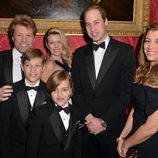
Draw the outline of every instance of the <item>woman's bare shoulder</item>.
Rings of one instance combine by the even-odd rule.
[[[46,69],[47,68],[51,68],[55,66],[55,64],[54,60],[52,60],[48,59],[45,64]]]

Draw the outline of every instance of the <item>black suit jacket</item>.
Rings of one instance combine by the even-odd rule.
[[[20,80],[22,81],[17,82],[12,85],[13,87],[13,93],[9,100],[6,101],[1,103],[0,110],[0,157],[3,158],[24,158],[25,152],[26,141],[27,139],[28,128],[30,121],[30,117],[32,116],[33,112],[36,108],[37,107],[44,104],[45,103],[46,93],[46,88],[45,84],[41,80],[40,82],[39,89],[37,93],[32,112],[29,108],[30,104],[27,92],[25,89],[25,85],[24,80]]]
[[[13,76],[12,72],[13,64],[13,59],[12,50],[5,50],[7,51],[0,52],[0,75],[1,73],[0,78],[0,87],[4,85],[13,83]]]
[[[133,49],[130,45],[117,41],[110,37],[110,41],[103,58],[97,80],[95,76],[94,55],[93,57],[92,43],[77,49],[74,55],[72,63],[72,76],[75,87],[75,94],[78,99],[78,106],[79,104],[84,118],[87,114],[91,113],[95,116],[104,120],[108,124],[108,129],[105,133],[107,142],[112,140],[116,139],[119,135],[122,128],[126,120],[125,109],[128,104],[130,100],[130,91],[132,86],[134,70],[135,70],[135,59],[133,53]]]
[[[82,158],[81,145],[82,141],[81,139],[80,118],[80,114],[78,110],[74,105],[70,105],[70,114],[69,129],[67,135],[67,139],[64,148],[63,148],[61,144],[62,136],[62,130],[60,125],[61,119],[59,114],[56,109],[54,102],[50,101],[48,101],[46,105],[37,109],[36,109],[34,117],[30,128],[28,142],[27,154],[27,158],[53,158],[51,157],[58,158]]]

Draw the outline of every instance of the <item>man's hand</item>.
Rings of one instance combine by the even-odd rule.
[[[11,96],[13,91],[12,86],[8,85],[6,85],[0,88],[0,102],[3,101],[4,101],[8,100],[10,96]]]
[[[87,127],[91,134],[92,133],[95,135],[103,131],[104,131],[104,129],[101,124],[101,122],[99,118],[95,117],[91,114],[88,114],[85,118],[86,122],[85,123]]]

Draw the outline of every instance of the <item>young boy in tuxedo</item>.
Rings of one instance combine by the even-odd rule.
[[[50,97],[47,101],[46,105],[37,109],[35,112],[30,129],[28,137],[27,158],[50,158],[54,157],[55,158],[82,158],[82,141],[81,132],[83,124],[80,123],[80,113],[75,105],[75,98],[72,97],[73,90],[73,86],[70,75],[64,70],[56,70],[49,78],[47,84],[47,90]]]
[[[22,55],[21,64],[22,62],[22,69],[24,73],[25,77],[21,80],[17,82],[12,85],[13,89],[13,93],[9,100],[2,102],[2,104],[0,108],[0,128],[1,132],[0,139],[0,157],[3,158],[23,158],[25,157],[25,153],[28,129],[31,121],[31,118],[35,109],[39,106],[44,104],[45,103],[46,91],[46,87],[45,83],[40,80],[41,75],[44,69],[45,57],[42,52],[38,49],[30,49],[30,50]]]

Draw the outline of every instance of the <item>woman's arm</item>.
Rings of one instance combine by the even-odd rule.
[[[133,119],[134,108],[132,108],[129,115],[125,125],[120,135],[120,137],[122,137],[126,138],[131,130],[132,129]]]
[[[125,156],[128,149],[133,146],[141,143],[145,141],[154,135],[158,130],[158,110],[157,110],[147,118],[146,122],[137,129],[133,135],[132,135],[123,142],[122,147],[122,152],[123,156]]]
[[[133,118],[134,108],[132,108],[129,115],[125,125],[119,137],[120,138],[117,138],[118,145],[117,146],[117,150],[120,155],[121,155],[121,149],[122,143],[123,143],[125,139],[128,135],[132,128],[133,120]]]

